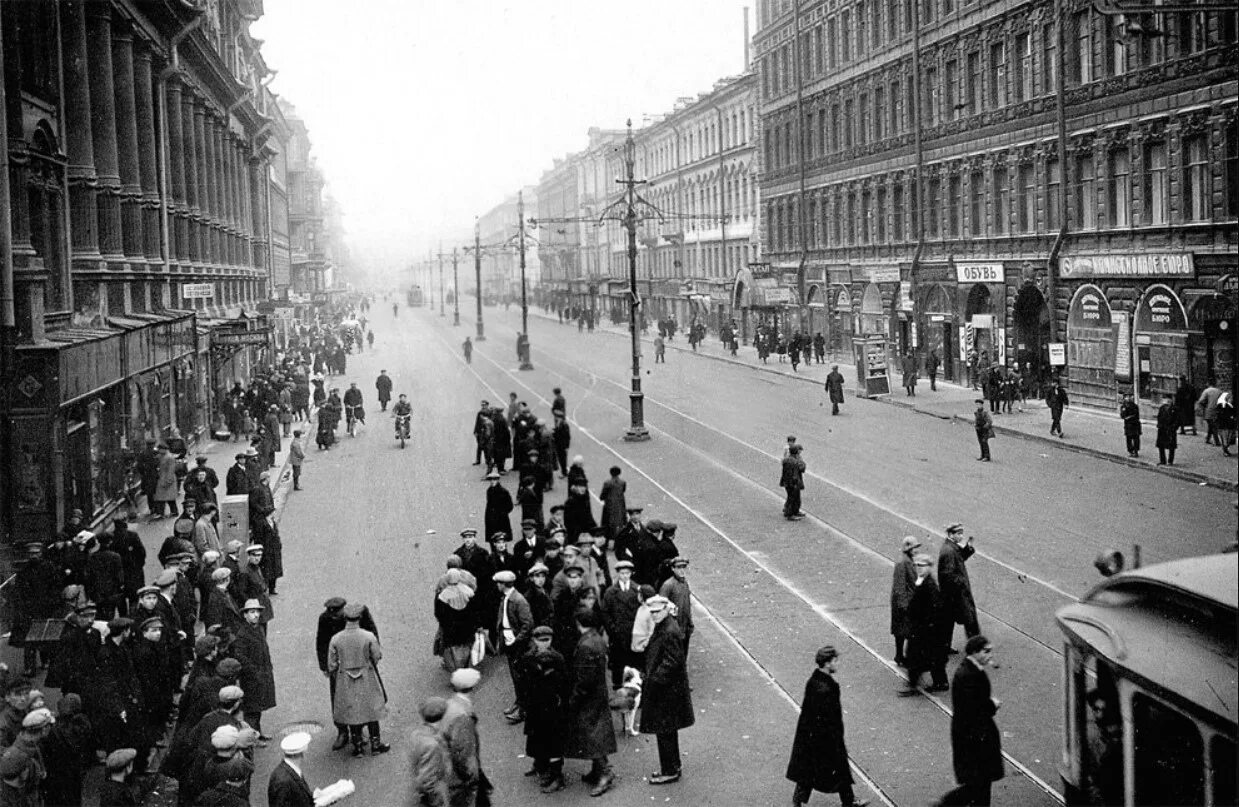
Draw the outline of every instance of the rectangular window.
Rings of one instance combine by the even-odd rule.
[[[928,181],[927,190],[927,203],[925,227],[926,236],[930,238],[939,238],[939,222],[941,206],[941,179],[934,177]]]
[[[833,17],[827,21],[827,62],[830,69],[834,69],[838,65],[837,56],[837,50],[838,32],[837,19]]]
[[[915,82],[910,77],[905,83],[905,92],[904,105],[905,113],[906,131],[911,131],[914,126],[918,125],[918,121],[914,118],[917,101],[914,94]]]
[[[871,243],[872,198],[870,191],[863,191],[861,197],[861,217],[860,222],[862,243],[867,244]]]
[[[882,0],[873,0],[871,7],[871,27],[873,44],[874,48],[880,46],[883,40],[883,32],[881,15],[882,13]]]
[[[1075,173],[1075,183],[1076,223],[1079,228],[1088,230],[1095,229],[1097,225],[1095,170],[1091,154],[1086,153],[1076,156]]]
[[[1006,104],[1006,60],[1004,43],[996,43],[990,47],[989,81],[989,101],[991,108],[997,109]]]
[[[859,111],[858,130],[858,144],[863,145],[869,142],[870,118],[870,105],[868,93],[861,93],[858,100]]]
[[[816,150],[818,146],[815,142],[813,121],[814,119],[814,112],[810,111],[806,115],[805,119],[804,146],[806,153],[805,157],[809,160],[813,159],[818,156]]]
[[[854,112],[854,103],[852,99],[845,99],[844,104],[842,128],[843,132],[843,146],[846,150],[852,148],[854,144],[853,135],[853,129],[855,117]]]
[[[951,14],[954,10],[954,0],[942,0],[942,12],[944,16]]]
[[[918,188],[918,183],[914,180],[909,183],[909,207],[910,213],[909,220],[909,224],[913,226],[914,232],[910,234],[912,238],[916,236],[915,230],[920,220],[919,216],[921,215],[920,209],[921,205]]]
[[[943,112],[945,119],[954,120],[960,117],[957,88],[959,67],[957,60],[952,59],[945,63],[943,94],[944,99]]]
[[[948,179],[948,196],[947,203],[948,225],[947,234],[951,237],[956,238],[960,236],[961,232],[962,202],[962,177],[958,174],[952,174]]]
[[[891,41],[898,39],[900,32],[899,19],[900,21],[900,0],[888,0],[887,11],[887,23],[888,37]]]
[[[973,236],[983,236],[985,232],[984,218],[985,194],[984,174],[979,171],[971,172],[969,180],[970,200],[969,232]]]
[[[1223,173],[1226,191],[1224,213],[1228,218],[1233,218],[1239,215],[1239,139],[1234,126],[1228,126],[1225,132],[1225,143]]]
[[[833,147],[829,138],[828,114],[826,109],[820,109],[818,115],[818,142],[821,155],[824,156],[829,153]]]
[[[836,103],[831,106],[831,126],[830,137],[831,151],[834,152],[841,150],[841,132],[840,109],[839,104]]]
[[[1163,142],[1148,143],[1144,149],[1144,168],[1145,172],[1143,224],[1158,225],[1168,223],[1168,200],[1169,190],[1167,178],[1167,162],[1166,147]]]
[[[847,243],[850,245],[856,245],[856,195],[854,192],[847,195],[845,220],[847,229]]]
[[[832,242],[837,245],[842,244],[841,232],[840,199],[837,193],[833,198],[833,213],[830,217],[831,231]]]
[[[967,95],[968,113],[974,115],[980,113],[984,108],[983,90],[980,51],[972,51],[967,56],[967,84],[966,91]]]
[[[784,146],[785,164],[789,165],[798,160],[798,156],[793,145],[793,135],[791,123],[787,122],[784,126]]]
[[[823,46],[823,36],[822,25],[817,25],[813,31],[813,44],[812,48],[813,54],[813,75],[820,75],[824,69]]]
[[[874,89],[873,104],[873,123],[874,141],[881,141],[886,135],[886,128],[884,124],[885,104],[885,91],[883,87],[879,86]]]
[[[806,32],[798,39],[799,51],[799,71],[797,76],[797,80],[802,83],[812,74],[812,59],[811,36],[811,32]]]
[[[1027,33],[1016,34],[1014,41],[1015,53],[1015,74],[1013,84],[1014,102],[1018,103],[1031,98],[1033,94],[1032,83],[1033,79],[1031,34]]]
[[[904,189],[902,185],[896,184],[893,189],[892,194],[892,241],[900,241],[904,240]]]
[[[887,238],[886,217],[886,202],[887,192],[885,187],[880,187],[877,192],[876,199],[876,239],[878,243],[885,243]]]
[[[866,54],[866,50],[869,44],[868,40],[869,36],[868,26],[869,20],[866,6],[864,0],[857,0],[855,7],[856,39],[856,49],[858,58],[862,58]]]
[[[851,60],[851,37],[852,31],[851,10],[844,10],[841,15],[840,22],[840,58],[845,64]]]
[[[1210,219],[1209,200],[1208,150],[1205,136],[1197,135],[1185,139],[1183,147],[1184,163],[1183,187],[1184,219],[1188,221],[1204,221]]]
[[[1010,192],[1008,176],[1008,171],[1004,166],[993,169],[993,188],[992,192],[993,208],[993,233],[998,234],[1006,234],[1010,210]]]
[[[1195,12],[1179,12],[1178,17],[1178,55],[1184,56],[1204,50],[1205,44],[1204,27],[1205,23],[1204,14]]]
[[[1127,73],[1127,33],[1124,18],[1117,15],[1106,15],[1104,18],[1106,51],[1105,55],[1107,76],[1119,76]]]
[[[1020,195],[1019,203],[1018,220],[1020,232],[1029,233],[1035,231],[1036,215],[1036,188],[1034,166],[1030,163],[1020,164],[1018,171],[1018,188]]]
[[[925,117],[923,122],[924,126],[932,127],[941,121],[940,108],[940,88],[938,84],[938,73],[936,68],[931,67],[923,69],[923,82],[924,96],[922,108]]]
[[[1058,66],[1057,34],[1053,23],[1042,26],[1043,57],[1042,74],[1042,91],[1044,95],[1055,91]]]
[[[903,30],[910,32],[913,30],[913,20],[914,8],[913,4],[918,0],[904,0],[904,15]]]
[[[1110,223],[1111,227],[1129,227],[1131,222],[1130,211],[1131,186],[1130,181],[1130,158],[1128,148],[1110,150],[1109,157],[1109,184],[1108,203]]]
[[[934,21],[936,12],[936,4],[935,0],[923,0],[921,7],[922,11],[922,16],[920,22],[922,26],[932,23]]]
[[[1046,169],[1047,184],[1046,213],[1046,224],[1049,229],[1058,230],[1061,226],[1060,200],[1059,196],[1062,178],[1060,165],[1057,159],[1047,160]]]
[[[1135,26],[1128,25],[1128,34],[1135,34],[1135,45],[1139,66],[1151,66],[1165,62],[1166,44],[1165,27],[1166,23],[1163,14],[1141,14],[1136,17],[1138,21]]]
[[[900,114],[900,108],[901,90],[899,81],[893,81],[890,85],[889,108],[889,113],[890,130],[891,134],[896,134],[903,131],[903,127]]]
[[[1092,44],[1091,15],[1089,11],[1085,10],[1074,15],[1073,20],[1076,37],[1076,46],[1072,55],[1073,81],[1078,84],[1086,84],[1093,81],[1092,60]]]

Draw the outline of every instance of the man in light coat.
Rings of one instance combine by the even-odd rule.
[[[363,737],[363,727],[369,732],[371,754],[376,755],[388,752],[391,746],[381,741],[379,721],[385,709],[387,697],[376,665],[383,655],[376,635],[358,625],[366,610],[363,604],[354,602],[346,605],[340,613],[346,621],[346,628],[332,637],[328,650],[328,671],[335,677],[336,685],[333,707],[333,719],[336,724],[348,726],[355,758],[367,753]]]

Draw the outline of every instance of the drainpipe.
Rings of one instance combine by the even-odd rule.
[[[0,150],[0,392],[0,413],[4,414],[0,426],[0,452],[7,456],[13,455],[9,449],[11,431],[9,413],[11,396],[14,386],[16,332],[14,273],[11,236],[9,155],[7,143]],[[5,473],[0,484],[0,493],[6,503],[0,511],[4,519],[0,527],[0,533],[6,544],[11,534],[13,492],[13,474]],[[0,134],[8,132],[6,86],[3,60],[0,60]],[[0,21],[0,38],[3,38],[3,25]]]
[[[192,7],[198,15],[186,24],[170,39],[168,44],[169,64],[158,74],[156,82],[156,93],[160,124],[158,144],[160,153],[159,158],[160,233],[164,272],[169,291],[169,302],[174,303],[171,297],[171,245],[168,203],[169,187],[168,143],[166,85],[167,79],[180,71],[179,54],[179,45],[196,29],[200,26],[205,18],[204,13],[205,8]]]
[[[1046,262],[1046,296],[1051,316],[1049,322],[1049,338],[1051,342],[1056,341],[1057,327],[1055,288],[1055,277],[1059,256],[1068,233],[1067,188],[1068,171],[1067,156],[1067,136],[1065,106],[1065,67],[1063,27],[1064,7],[1062,0],[1054,0],[1056,50],[1056,100],[1057,150],[1060,178],[1058,193],[1058,206],[1061,219],[1060,227]]]
[[[917,188],[916,201],[916,214],[913,226],[916,232],[916,245],[910,269],[910,295],[915,302],[920,264],[925,244],[924,234],[925,198],[925,190],[923,178],[924,166],[924,152],[922,134],[922,99],[920,45],[920,3],[913,0],[913,88],[914,102],[912,106],[915,153],[915,175]],[[916,307],[913,301],[912,328],[916,328]]]

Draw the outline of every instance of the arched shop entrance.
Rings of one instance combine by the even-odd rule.
[[[1025,282],[1017,293],[1013,307],[1014,343],[1015,359],[1029,390],[1035,390],[1039,396],[1040,385],[1047,381],[1049,373],[1048,352],[1051,313],[1042,294],[1032,282]]]
[[[1210,378],[1215,379],[1218,386],[1224,390],[1232,389],[1235,380],[1234,369],[1236,330],[1236,305],[1234,296],[1215,292],[1196,301],[1191,310],[1189,338],[1189,378],[1198,389],[1203,388]]]
[[[877,284],[871,282],[865,287],[861,304],[861,334],[875,334],[888,335],[887,318],[883,308],[880,289]]]
[[[827,329],[826,324],[827,313],[825,300],[819,285],[815,284],[808,287],[806,294],[806,305],[808,312],[807,330],[811,337],[820,332],[825,333]]]
[[[1115,391],[1115,364],[1116,352],[1111,310],[1103,292],[1094,285],[1083,285],[1076,292],[1070,304],[1067,323],[1067,370],[1072,399],[1107,406],[1113,405]]]
[[[957,347],[957,339],[954,318],[954,307],[949,292],[940,284],[934,284],[924,292],[919,309],[922,313],[922,328],[925,356],[927,361],[931,351],[936,353],[941,363],[940,374],[947,379],[955,378]]]
[[[1187,373],[1187,321],[1182,305],[1175,293],[1166,285],[1156,284],[1148,288],[1137,306],[1134,326],[1136,359],[1137,395],[1143,401],[1152,402],[1158,394],[1172,396],[1177,386],[1178,375]]]
[[[987,367],[994,362],[999,360],[999,355],[995,348],[998,343],[990,290],[986,284],[976,284],[969,292],[965,314],[965,327],[964,356],[970,350],[976,350],[980,366]]]
[[[851,339],[855,332],[852,298],[849,290],[845,287],[840,287],[834,297],[829,346],[831,353],[843,353],[850,356],[851,346]]]

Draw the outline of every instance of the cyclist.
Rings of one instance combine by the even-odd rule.
[[[352,382],[349,389],[344,393],[343,402],[347,416],[356,419],[356,421],[364,425],[365,421],[364,419],[363,398],[362,392],[357,387],[356,382]]]
[[[397,302],[393,302],[392,307],[393,317],[398,317],[399,304]]]
[[[392,408],[393,416],[396,420],[396,433],[398,438],[402,430],[407,439],[409,429],[409,421],[411,417],[412,406],[408,401],[406,394],[400,394],[397,401]]]

